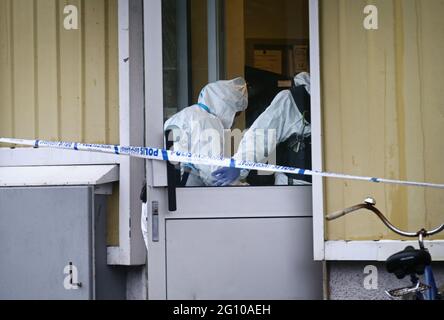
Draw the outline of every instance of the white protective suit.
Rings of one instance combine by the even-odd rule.
[[[164,125],[164,131],[172,130],[174,137],[174,150],[201,155],[212,156],[223,156],[224,150],[224,129],[230,129],[233,124],[236,113],[244,111],[247,107],[248,101],[247,85],[243,78],[238,78],[231,80],[223,80],[208,84],[201,92],[198,100],[198,104],[188,107],[171,117]],[[212,186],[215,178],[210,174],[218,168],[217,166],[181,164],[182,169],[185,167],[191,170],[186,186]]]
[[[304,118],[297,106],[294,100],[290,90],[282,90],[274,99],[266,110],[257,118],[253,124],[245,134],[234,157],[235,160],[253,161],[262,163],[267,160],[267,156],[271,154],[276,148],[278,144],[285,141],[291,136],[296,133],[308,138],[311,134],[311,126]],[[299,74],[293,79],[297,87],[303,85],[310,95],[310,75],[304,72]],[[288,179],[286,174],[275,174],[275,184],[280,185],[288,185]],[[248,171],[242,170],[240,178],[243,179],[248,175]],[[307,184],[303,181],[299,182],[294,180],[295,184]]]
[[[142,202],[141,222],[141,226],[142,234],[147,250],[148,250],[149,239],[148,226],[148,211],[147,202]]]

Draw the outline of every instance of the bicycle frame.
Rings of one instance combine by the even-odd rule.
[[[430,286],[431,288],[424,293],[423,292],[424,300],[437,300],[437,299],[439,295],[438,289],[436,284],[432,268],[431,266],[427,266],[425,269],[424,277],[425,281],[424,281],[426,285]]]
[[[326,215],[326,219],[329,221],[339,218],[353,212],[363,209],[369,210],[377,216],[387,228],[402,236],[412,238],[418,238],[420,250],[428,251],[424,245],[424,238],[430,236],[437,234],[444,230],[444,224],[430,231],[422,229],[417,232],[410,232],[404,231],[396,227],[375,207],[376,201],[372,198],[366,198],[363,203]],[[414,291],[418,300],[436,300],[441,298],[436,283],[432,268],[430,265],[426,265],[424,272],[424,283],[421,283],[416,275],[411,274],[411,281],[413,285],[411,288],[404,288],[385,292],[391,297],[396,298],[389,292],[398,291],[403,291],[410,292]]]

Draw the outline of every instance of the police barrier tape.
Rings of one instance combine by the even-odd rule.
[[[94,144],[71,142],[17,139],[9,138],[0,138],[0,143],[19,145],[31,146],[35,148],[47,148],[94,152],[114,154],[160,161],[168,161],[180,163],[186,163],[224,167],[230,167],[251,170],[257,170],[274,173],[284,173],[333,178],[365,181],[377,183],[393,184],[409,186],[424,187],[444,189],[444,184],[440,184],[398,180],[342,174],[333,173],[289,167],[246,161],[238,161],[229,158],[204,156],[188,153],[148,147],[138,147],[114,145]]]

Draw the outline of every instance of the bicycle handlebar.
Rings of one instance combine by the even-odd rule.
[[[425,237],[434,235],[444,230],[444,224],[430,231],[423,229],[415,233],[411,232],[404,231],[394,226],[375,206],[376,203],[374,199],[368,198],[361,204],[355,205],[333,213],[327,215],[326,220],[330,221],[341,217],[361,209],[366,209],[374,213],[389,229],[398,234],[402,236],[409,237],[416,237],[421,236]]]
[[[342,209],[344,210],[337,211],[327,215],[326,218],[329,221],[334,220],[354,211],[365,208],[365,204],[359,204],[348,208]]]

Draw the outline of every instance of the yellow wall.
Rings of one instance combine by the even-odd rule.
[[[374,1],[352,0],[322,0],[321,5],[321,52],[323,132],[325,169],[329,171],[371,176],[444,183],[444,138],[444,64],[442,60],[444,56],[444,0],[384,0]],[[326,211],[330,212],[360,202],[366,195],[374,195],[380,208],[401,228],[416,230],[424,226],[428,228],[444,223],[444,194],[442,190],[372,184],[367,183],[327,179],[325,189]],[[327,238],[333,240],[396,238],[372,216],[357,214],[340,221],[327,223]],[[368,4],[375,4],[379,10],[379,31],[368,31],[363,28],[363,8]]]
[[[0,136],[23,138],[35,138],[57,140],[80,141],[95,143],[119,143],[118,106],[117,0],[59,0],[0,0]],[[63,9],[66,4],[76,5],[80,12],[79,30],[65,30],[63,26],[64,17]]]
[[[0,0],[0,137],[29,138],[115,144],[119,144],[118,66],[118,39],[117,0],[33,0]],[[110,209],[108,213],[108,245],[118,245],[118,185],[109,202]],[[77,6],[79,10],[79,30],[65,30],[63,23],[65,16],[62,9],[68,4]]]

